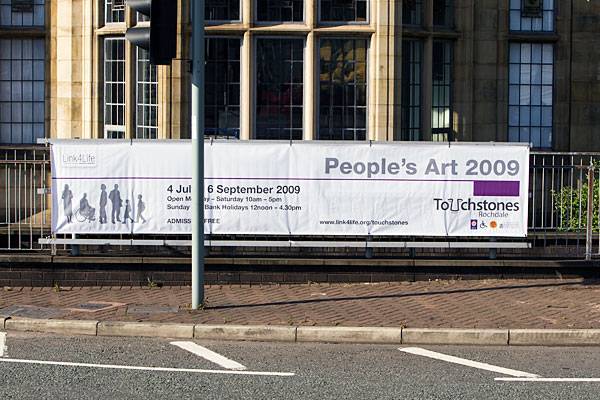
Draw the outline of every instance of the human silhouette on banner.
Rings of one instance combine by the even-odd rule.
[[[129,222],[134,222],[133,218],[131,216],[131,209],[130,202],[127,198],[127,200],[125,200],[125,206],[124,217],[122,223],[125,224]]]
[[[63,204],[63,208],[67,219],[67,223],[71,223],[73,214],[72,208],[72,204],[73,194],[69,187],[69,185],[65,185],[62,195]]]
[[[142,194],[138,195],[138,201],[136,209],[137,214],[136,215],[136,223],[139,223],[140,219],[141,219],[143,223],[146,223],[147,221],[143,216],[142,214],[145,210],[146,207],[141,195]]]
[[[106,185],[102,183],[101,188],[100,201],[100,205],[99,220],[100,224],[106,224],[107,222],[107,217],[106,208],[108,201],[108,194],[106,191]]]
[[[109,194],[109,198],[112,204],[112,208],[111,217],[112,223],[115,224],[115,220],[121,222],[120,218],[121,208],[123,203],[121,198],[118,184],[115,184],[113,190]]]
[[[95,208],[91,207],[87,198],[87,193],[84,193],[83,196],[80,201],[79,214],[84,220],[88,220],[88,222],[91,222],[95,220]]]

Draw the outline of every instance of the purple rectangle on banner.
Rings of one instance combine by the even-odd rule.
[[[474,196],[495,196],[518,197],[520,194],[520,181],[474,181]]]

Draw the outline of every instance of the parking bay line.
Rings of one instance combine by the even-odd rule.
[[[495,381],[520,382],[559,382],[557,383],[566,382],[564,383],[573,382],[595,382],[600,383],[600,378],[544,378],[540,377],[536,378],[509,378],[504,377],[500,378],[495,378]]]
[[[398,350],[407,353],[426,357],[434,359],[478,369],[485,370],[515,377],[524,378],[539,378],[538,375],[512,369],[505,368],[488,364],[465,359],[431,351],[425,349],[414,347],[410,347],[408,348],[399,348]]]
[[[0,358],[0,363],[23,364],[28,364],[54,366],[77,367],[103,369],[129,370],[140,371],[163,372],[182,372],[204,374],[236,375],[259,376],[290,377],[295,376],[295,373],[277,372],[246,371],[226,370],[189,369],[185,368],[152,367],[134,366],[118,365],[96,364],[84,363],[31,360]]]
[[[248,369],[245,366],[208,349],[193,342],[185,341],[179,341],[177,342],[171,342],[170,344],[190,352],[207,360],[229,370],[236,370],[240,371]]]

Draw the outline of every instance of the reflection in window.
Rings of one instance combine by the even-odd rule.
[[[402,12],[403,24],[408,25],[422,25],[423,4],[423,0],[403,0],[403,8]]]
[[[534,148],[552,148],[553,82],[553,45],[537,43],[510,43],[509,63],[509,142],[530,142]]]
[[[118,1],[112,0],[105,0],[105,24],[114,23],[125,23],[125,7],[120,3],[123,3]]]
[[[449,141],[453,140],[452,120],[451,93],[452,67],[452,42],[448,41],[433,41],[432,68],[432,86],[433,90],[432,101],[432,141]]]
[[[318,138],[324,140],[366,140],[367,75],[367,39],[322,39],[320,45],[320,70],[319,125]]]
[[[368,0],[320,0],[320,12],[321,20],[327,22],[367,22],[367,16]]]
[[[402,59],[402,96],[401,103],[402,107],[401,140],[406,141],[417,141],[421,139],[420,131],[421,127],[421,78],[422,42],[415,40],[403,40]]]
[[[452,27],[454,22],[453,17],[453,0],[433,0],[433,22],[434,26]]]
[[[104,42],[104,138],[124,138],[125,134],[125,38],[106,38]]]
[[[282,22],[299,22],[303,21],[303,0],[257,0],[257,21]]]
[[[0,26],[17,26],[24,27],[45,26],[45,0],[27,0],[23,1],[7,0],[0,0]]]
[[[510,31],[525,31],[548,32],[554,31],[554,0],[540,0],[536,7],[528,7],[527,9],[523,9],[522,0],[510,0]],[[537,1],[531,3],[538,3]]]
[[[150,64],[149,53],[147,50],[137,47],[137,65],[136,70],[137,74],[136,99],[136,138],[141,139],[156,139],[158,136],[158,90],[157,67]]]
[[[0,143],[7,144],[34,144],[38,138],[44,138],[45,102],[45,44],[44,39],[0,39]]]
[[[237,21],[241,20],[240,13],[240,0],[205,0],[205,16],[206,20],[213,21]]]
[[[287,38],[285,39],[257,39],[256,63],[257,73],[256,85],[257,89],[256,100],[256,139],[267,139],[298,140],[302,139],[303,117],[303,61],[304,39]]]
[[[240,52],[241,40],[237,38],[207,38],[205,48],[206,56],[205,111],[205,135],[235,137],[239,138],[240,124]]]

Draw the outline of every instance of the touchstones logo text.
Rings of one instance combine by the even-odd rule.
[[[474,200],[470,198],[465,199],[461,198],[449,198],[451,199],[434,198],[435,211],[442,211],[459,212],[463,211],[478,212],[478,216],[484,218],[497,218],[508,217],[510,212],[518,212],[521,208],[519,201],[501,201],[479,200]]]

